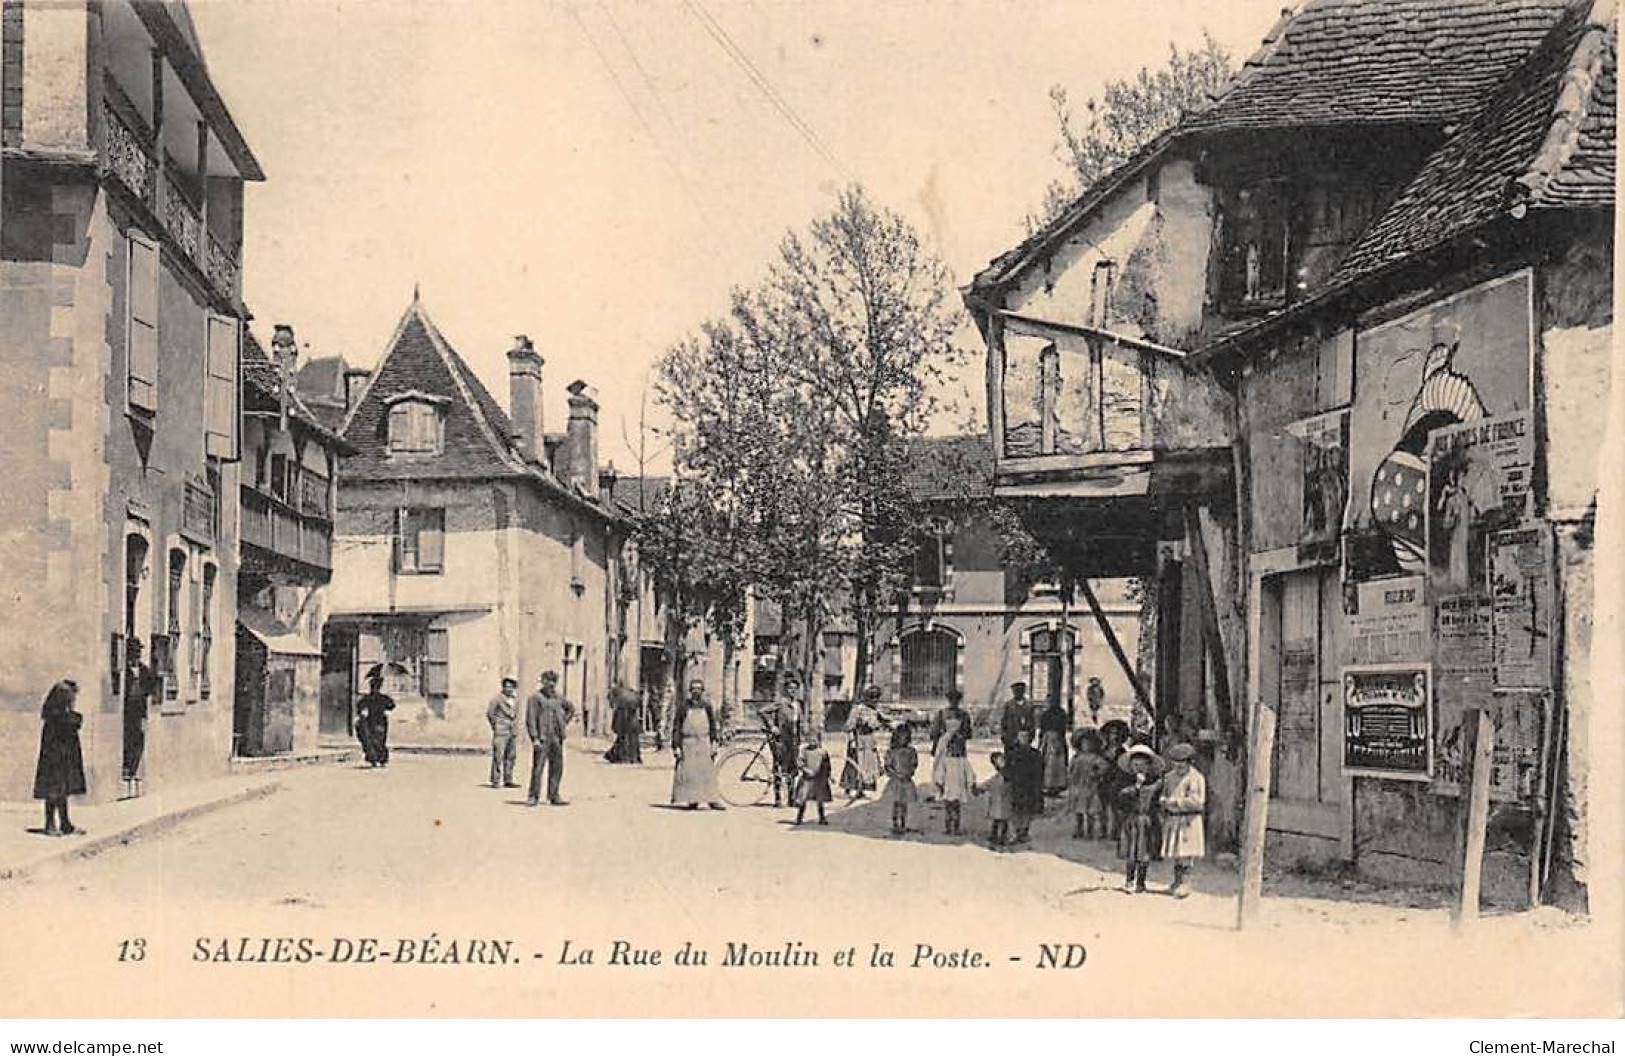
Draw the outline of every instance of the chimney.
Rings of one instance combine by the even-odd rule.
[[[596,389],[583,380],[577,380],[568,385],[569,401],[569,416],[567,428],[567,480],[589,496],[596,496],[598,489],[597,452],[597,422],[599,408]]]
[[[275,324],[273,328],[272,353],[279,377],[279,396],[281,428],[288,429],[289,397],[297,364],[298,352],[293,326],[286,324]]]
[[[542,375],[543,361],[526,335],[516,335],[513,348],[508,351],[510,387],[510,416],[513,423],[515,445],[526,462],[545,463]]]
[[[371,371],[365,368],[352,367],[344,369],[342,378],[344,407],[347,412],[353,408],[360,397],[362,391],[371,375]]]

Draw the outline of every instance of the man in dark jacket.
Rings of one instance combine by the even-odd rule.
[[[1015,682],[1011,687],[1011,699],[1004,704],[1000,712],[999,725],[1000,735],[1006,754],[1016,743],[1020,732],[1036,733],[1036,711],[1031,702],[1026,699],[1027,686],[1025,682]]]
[[[526,728],[533,745],[533,762],[528,791],[528,803],[533,806],[539,803],[543,769],[547,770],[547,798],[551,805],[560,806],[569,805],[560,795],[564,763],[564,746],[568,726],[575,716],[574,705],[557,693],[558,673],[549,669],[541,675],[539,691],[527,700]]]
[[[122,775],[127,782],[139,778],[141,760],[144,753],[145,733],[151,697],[155,694],[156,680],[151,668],[142,661],[143,647],[140,639],[132,636],[127,642],[123,690],[123,758]]]

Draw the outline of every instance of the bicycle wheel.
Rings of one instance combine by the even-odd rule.
[[[719,757],[716,764],[718,786],[724,800],[730,805],[737,807],[757,805],[769,800],[772,793],[772,761],[765,745],[743,745],[728,750]]]

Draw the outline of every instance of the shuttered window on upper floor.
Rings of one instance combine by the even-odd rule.
[[[127,400],[130,408],[152,414],[158,410],[158,379],[159,357],[158,330],[159,249],[156,243],[133,229],[128,233],[127,314]]]
[[[239,391],[240,325],[236,317],[211,314],[207,323],[207,345],[205,449],[209,457],[235,462],[239,455]]]

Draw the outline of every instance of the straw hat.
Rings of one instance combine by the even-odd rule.
[[[1137,756],[1144,757],[1148,760],[1152,773],[1160,772],[1164,767],[1163,761],[1151,748],[1142,744],[1135,744],[1123,751],[1117,761],[1118,768],[1124,772],[1132,773],[1132,759]]]

